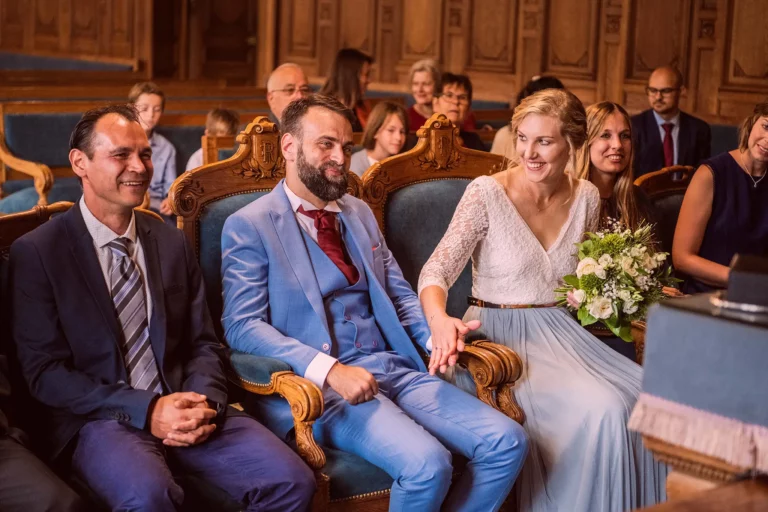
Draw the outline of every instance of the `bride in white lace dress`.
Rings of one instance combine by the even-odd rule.
[[[512,121],[512,134],[519,163],[497,175],[478,178],[468,186],[446,234],[421,272],[418,291],[434,337],[430,372],[443,371],[452,366],[470,328],[482,323],[475,334],[509,346],[521,356],[525,367],[514,394],[526,414],[525,427],[531,439],[531,451],[516,486],[519,511],[617,512],[664,501],[666,466],[655,462],[636,434],[627,431],[626,423],[640,390],[642,367],[609,348],[582,328],[565,309],[554,307],[554,291],[563,276],[575,272],[577,261],[574,244],[582,240],[584,232],[598,228],[600,198],[596,187],[587,181],[572,179],[565,171],[586,139],[586,119],[583,106],[571,93],[548,89],[525,99],[516,110]],[[445,311],[447,292],[471,256],[473,275],[472,304],[462,320],[449,317]],[[456,367],[456,384],[473,393],[474,387],[465,371]]]

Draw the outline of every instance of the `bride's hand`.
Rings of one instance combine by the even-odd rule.
[[[434,318],[430,325],[432,337],[432,350],[428,369],[430,374],[434,375],[438,370],[444,374],[448,367],[455,365],[458,359],[458,352],[464,351],[464,340],[469,331],[474,330],[480,327],[481,322],[477,320],[472,320],[466,323],[463,322],[459,319],[443,314],[442,316]]]

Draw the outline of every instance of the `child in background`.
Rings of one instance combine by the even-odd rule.
[[[237,134],[240,122],[238,113],[230,109],[216,108],[207,113],[205,128],[205,135],[218,137],[225,136],[234,136]],[[191,155],[186,165],[185,172],[203,165],[203,149],[201,148]]]
[[[149,188],[150,204],[150,209],[164,216],[167,221],[175,225],[175,220],[172,213],[167,196],[171,185],[176,178],[176,149],[166,138],[154,131],[162,116],[165,104],[165,96],[162,90],[152,82],[141,82],[134,85],[131,89],[128,97],[129,101],[138,111],[141,124],[148,138],[152,151],[152,161],[154,172]]]

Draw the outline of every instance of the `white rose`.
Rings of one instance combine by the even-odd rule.
[[[643,267],[646,271],[650,271],[656,268],[657,264],[656,260],[648,254],[644,254],[642,263]]]
[[[579,279],[585,275],[594,274],[595,270],[599,265],[592,257],[588,257],[581,260],[577,265],[576,274]]]
[[[608,299],[604,297],[598,296],[592,302],[589,307],[589,314],[596,318],[604,320],[610,317],[613,313],[613,309],[612,302]]]
[[[654,255],[654,259],[659,263],[665,261],[667,258],[667,253],[657,253]]]
[[[609,267],[613,262],[613,261],[612,257],[608,254],[604,254],[599,258],[598,263],[603,267]]]
[[[633,246],[630,250],[630,255],[635,258],[637,258],[641,257],[646,250],[647,249],[643,246],[635,245],[637,246]]]
[[[626,302],[631,301],[631,294],[629,290],[622,290],[618,292],[618,296],[622,301]]]
[[[573,299],[580,305],[583,303],[586,297],[586,293],[584,290],[578,289],[574,291],[573,292]]]
[[[634,313],[638,310],[638,306],[637,303],[633,302],[629,301],[631,302],[625,302],[623,306],[623,312],[626,314],[630,315]]]
[[[621,261],[621,265],[624,272],[633,277],[637,276],[638,274],[637,270],[634,267],[634,260],[629,257],[623,257]]]
[[[606,279],[606,273],[605,268],[601,265],[597,265],[599,266],[595,267],[594,274],[601,279]]]

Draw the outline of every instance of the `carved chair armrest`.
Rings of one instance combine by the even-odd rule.
[[[646,322],[644,321],[636,321],[631,323],[631,334],[635,347],[636,357],[636,361],[639,365],[643,366],[645,344]]]
[[[13,169],[28,175],[34,179],[34,186],[39,196],[38,205],[48,205],[48,193],[53,185],[53,173],[47,165],[18,158],[12,154],[5,143],[4,135],[0,132],[0,162]]]
[[[230,358],[232,371],[229,375],[230,381],[246,391],[261,395],[278,394],[287,400],[291,408],[295,426],[297,447],[299,454],[313,469],[318,470],[324,466],[326,461],[325,454],[314,439],[312,427],[314,421],[322,415],[324,404],[322,392],[317,386],[305,378],[295,375],[288,364],[282,361],[272,358],[256,356],[242,352],[232,351]]]
[[[516,402],[513,391],[514,384],[520,377],[522,373],[522,362],[519,356],[512,350],[506,346],[494,343],[488,340],[479,340],[466,345],[465,350],[459,354],[459,364],[467,368],[475,382],[478,398],[506,415],[521,424],[525,421],[524,412]]]

